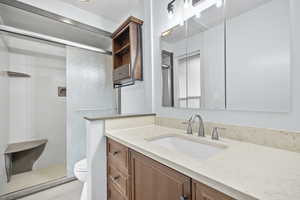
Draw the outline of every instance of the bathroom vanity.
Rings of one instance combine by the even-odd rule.
[[[234,199],[210,187],[195,180],[148,157],[110,139],[108,139],[107,142],[108,172],[107,176],[109,181],[108,186],[108,200],[126,200],[130,199],[135,200],[143,199],[144,200],[150,200],[155,199],[160,200],[164,199],[166,200],[171,199],[186,200],[190,199],[197,200],[232,200]]]
[[[289,133],[282,131],[259,129],[252,130],[248,127],[232,128],[227,124],[226,131],[222,130],[220,140],[212,140],[210,136],[211,130],[209,121],[205,123],[205,137],[186,134],[186,125],[182,124],[183,120],[161,118],[151,115],[125,115],[107,116],[95,118],[87,118],[87,153],[89,177],[88,179],[90,199],[127,200],[171,200],[175,199],[182,200],[230,200],[234,199],[241,200],[279,200],[283,199],[300,200],[300,166],[299,137],[299,133]],[[267,141],[270,143],[258,145],[261,141]],[[276,148],[277,144],[282,144],[286,147]],[[289,145],[295,145],[288,148]]]

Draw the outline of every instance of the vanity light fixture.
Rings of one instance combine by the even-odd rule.
[[[195,3],[192,4],[194,5],[190,7],[190,4],[189,4],[191,0],[184,0],[184,6],[185,8],[189,8],[188,12],[185,12],[185,13],[182,17],[179,22],[179,25],[184,25],[184,22],[191,18],[197,16],[195,17],[200,18],[202,12],[213,6],[215,6],[218,8],[222,7],[224,3],[224,0],[199,0],[199,2]],[[168,5],[167,9],[168,9],[169,18],[172,19],[175,13],[174,10],[174,4],[176,0],[172,0]]]
[[[168,11],[168,15],[169,19],[172,19],[174,15],[174,6],[175,0],[173,0],[168,4],[167,9]]]

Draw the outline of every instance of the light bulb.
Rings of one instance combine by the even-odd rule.
[[[184,20],[182,18],[180,21],[180,26],[183,26],[184,24]]]
[[[189,0],[184,0],[184,7],[185,9],[189,8]]]
[[[218,8],[222,7],[223,3],[223,0],[217,0],[216,3],[216,7]]]
[[[169,19],[173,19],[174,15],[174,10],[172,8],[168,10],[168,15]]]
[[[168,13],[168,18],[171,19],[174,17],[174,11],[173,10],[169,10]]]

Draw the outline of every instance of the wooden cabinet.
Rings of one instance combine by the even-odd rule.
[[[108,163],[110,165],[111,165],[120,170],[126,174],[128,174],[129,166],[129,152],[128,148],[114,141],[109,139],[107,142]]]
[[[115,87],[122,84],[130,82],[133,80],[143,80],[142,71],[142,31],[141,27],[143,23],[143,21],[134,17],[129,17],[112,35],[113,46],[112,50],[113,56],[113,81]]]
[[[193,188],[192,186],[193,194],[193,200],[234,200],[234,199],[218,191],[203,184],[196,181],[193,181]]]
[[[234,199],[216,190],[196,181],[156,161],[130,149],[129,148],[110,139],[107,139],[107,155],[108,159],[107,166],[108,171],[107,175],[108,183],[108,200],[234,200]]]
[[[191,200],[191,179],[153,160],[133,151],[131,153],[131,165],[132,187],[132,200],[182,200],[186,198]]]
[[[129,150],[127,147],[120,144],[108,138],[107,143],[107,166],[108,194],[108,200],[129,200],[130,198],[130,186],[129,163]]]

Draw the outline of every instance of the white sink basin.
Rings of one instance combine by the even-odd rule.
[[[205,160],[214,155],[220,152],[226,148],[225,146],[214,144],[210,144],[207,142],[205,142],[206,144],[195,141],[193,141],[183,137],[173,136],[169,136],[167,137],[159,138],[148,141],[151,143],[168,149],[175,152],[180,152],[188,155],[198,160]]]

